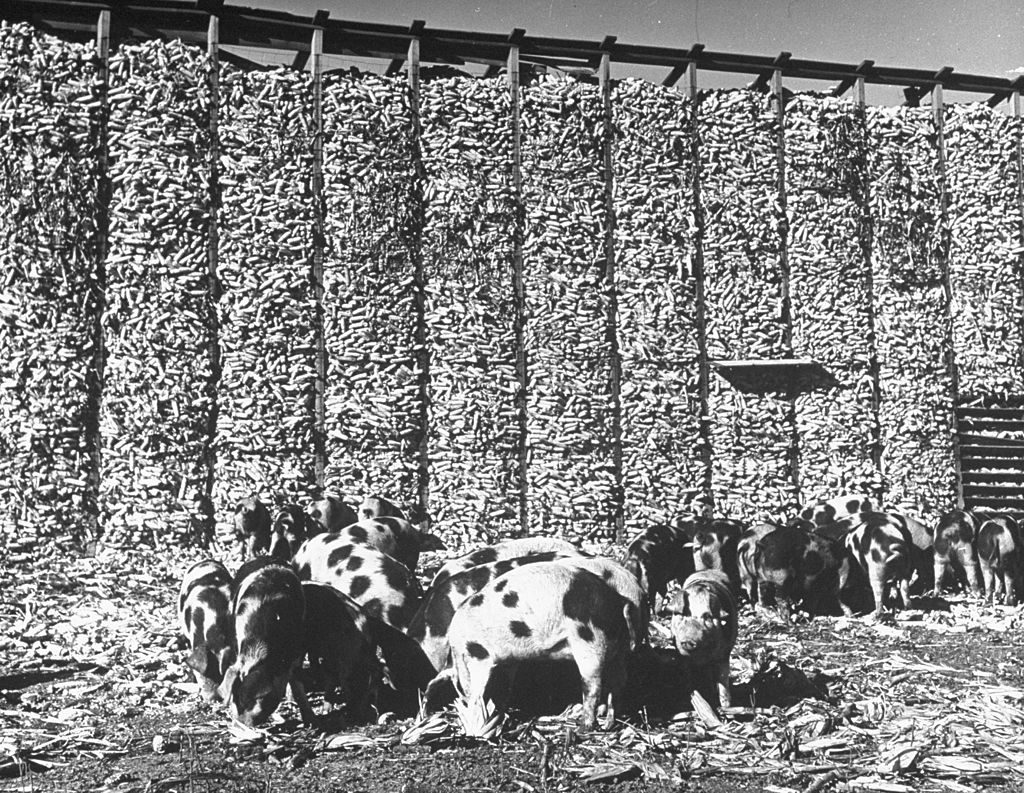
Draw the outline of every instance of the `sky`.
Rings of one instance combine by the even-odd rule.
[[[960,72],[1012,78],[1024,70],[1024,0],[627,0],[343,0],[228,0],[229,4],[274,9],[311,17],[318,8],[329,11],[332,18],[405,25],[415,18],[426,20],[427,26],[503,34],[518,26],[531,35],[599,40],[613,34],[622,43],[685,47],[698,42],[710,49],[758,55],[775,55],[784,50],[796,57],[856,63],[868,58],[881,66],[896,66],[934,70],[950,65]],[[869,87],[868,101],[890,103],[902,102],[902,92],[898,88]],[[708,87],[746,84],[750,77],[702,74],[701,84]],[[642,76],[660,81],[666,70],[622,72],[618,76]],[[793,90],[827,87],[819,83],[799,84]],[[947,95],[949,101],[961,101],[971,96]]]

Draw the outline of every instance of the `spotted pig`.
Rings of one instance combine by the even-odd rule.
[[[737,546],[737,564],[740,593],[752,604],[758,603],[758,586],[754,560],[757,541],[761,538],[781,525],[773,522],[763,522],[754,525],[741,533]]]
[[[635,649],[648,641],[649,614],[647,594],[635,576],[626,567],[611,559],[599,556],[579,555],[562,557],[556,562],[573,569],[585,570],[599,577],[608,584],[619,594],[629,630],[630,649]]]
[[[261,557],[243,564],[236,577],[232,598],[236,644],[236,658],[225,674],[220,690],[232,717],[250,727],[265,721],[277,708],[289,686],[306,724],[314,720],[299,674],[304,655],[305,639],[304,633],[305,603],[302,587],[293,570],[271,557]]]
[[[319,528],[317,532],[312,532],[311,536],[322,531],[334,532],[358,521],[358,517],[355,511],[338,496],[326,495],[307,506],[306,513]]]
[[[357,718],[365,719],[371,716],[371,707],[376,701],[380,672],[375,650],[376,645],[370,620],[355,601],[328,585],[304,580],[302,586],[305,603],[305,651],[310,663],[309,676],[322,684],[326,700],[332,702],[345,701]]]
[[[969,511],[957,509],[947,512],[940,517],[934,534],[934,594],[939,595],[947,574],[962,574],[974,595],[981,595],[981,580],[975,542],[977,538],[982,517]]]
[[[436,538],[419,530],[408,521],[402,518],[385,516],[376,518],[364,518],[342,529],[340,533],[349,537],[352,542],[371,546],[391,556],[401,562],[411,571],[416,571],[421,551],[443,548],[443,544]]]
[[[438,570],[430,584],[431,588],[450,576],[475,566],[538,553],[557,552],[564,554],[577,554],[581,553],[574,545],[564,540],[550,537],[529,537],[503,541],[468,553],[447,562]]]
[[[824,526],[845,518],[851,517],[863,512],[881,511],[881,504],[875,499],[862,493],[854,493],[817,501],[806,505],[799,511],[799,517],[804,520],[809,521],[816,526]]]
[[[841,610],[846,615],[852,615],[852,610],[842,597],[850,576],[850,561],[842,542],[810,531],[810,522],[800,521],[777,527],[757,540],[754,553],[754,566],[761,602],[767,605],[776,604],[783,615],[788,618],[794,605],[800,605],[811,614],[833,615]]]
[[[254,495],[250,495],[237,503],[234,514],[234,527],[236,536],[243,544],[243,557],[248,558],[253,558],[259,555],[269,553],[271,541],[271,519],[270,514],[265,505]]]
[[[1021,539],[1019,524],[1011,516],[1000,514],[986,515],[980,526],[977,535],[977,550],[986,592],[994,605],[1000,597],[1006,606],[1016,606],[1022,578]]]
[[[302,508],[295,504],[286,504],[276,512],[273,522],[270,549],[270,555],[284,562],[290,562],[301,545],[309,537],[319,533],[319,525],[310,519]]]
[[[193,565],[184,575],[179,592],[178,608],[180,630],[189,642],[191,652],[185,663],[191,668],[204,700],[210,701],[219,698],[218,687],[233,659],[233,629],[230,603],[232,579],[226,568],[215,560],[204,560]]]
[[[526,565],[505,573],[458,607],[449,627],[450,652],[449,665],[430,686],[449,679],[467,699],[469,717],[463,721],[468,736],[480,736],[484,726],[477,717],[486,718],[485,693],[495,667],[539,660],[574,660],[580,675],[583,692],[582,728],[591,729],[596,726],[598,706],[606,693],[610,699],[606,727],[613,721],[615,704],[625,682],[629,637],[621,596],[600,578],[582,569],[571,569],[557,561]]]
[[[891,584],[898,590],[903,608],[910,608],[909,590],[914,560],[914,544],[904,522],[888,513],[866,512],[831,525],[839,528],[848,523],[849,529],[845,536],[845,545],[854,560],[867,575],[874,601],[874,614],[880,615],[884,607],[887,587]]]
[[[646,529],[629,543],[622,560],[623,566],[634,575],[646,591],[649,611],[655,612],[657,596],[665,597],[668,584],[674,581],[683,582],[694,570],[694,560],[692,546],[692,537],[697,525],[695,520],[683,519],[674,524],[655,524]]]
[[[708,570],[718,570],[724,572],[734,587],[739,588],[739,573],[737,561],[737,552],[740,536],[747,526],[741,521],[721,518],[698,523],[693,534],[693,544],[694,568],[696,572]]]
[[[344,533],[325,533],[312,538],[301,547],[295,557],[294,564],[300,578],[329,584],[358,602],[367,615],[404,631],[418,608],[421,594],[419,583],[413,574],[400,562],[373,547],[355,543]]]
[[[366,496],[360,504],[357,511],[359,520],[383,517],[396,517],[404,520],[408,519],[406,515],[400,508],[390,501],[380,496]]]

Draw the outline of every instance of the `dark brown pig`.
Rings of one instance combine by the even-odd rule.
[[[939,595],[947,574],[963,574],[973,594],[981,595],[981,582],[975,544],[980,523],[980,517],[965,510],[953,510],[942,515],[935,530],[934,541],[934,594]]]
[[[223,565],[213,560],[204,560],[193,565],[184,575],[179,592],[178,610],[180,631],[189,641],[191,651],[186,663],[191,669],[204,699],[210,701],[219,698],[218,688],[234,657],[234,640],[231,613],[231,597],[232,577]]]
[[[310,520],[304,510],[296,504],[286,504],[277,511],[274,517],[269,551],[270,555],[285,563],[290,562],[301,545],[308,537],[318,532],[317,524]]]
[[[1006,606],[1016,606],[1022,578],[1021,539],[1018,522],[1008,515],[990,514],[982,521],[977,534],[977,548],[981,571],[987,593],[994,605],[1000,597]]]
[[[564,554],[580,554],[579,549],[567,541],[550,537],[528,537],[503,541],[478,549],[446,562],[437,572],[430,584],[431,588],[450,576],[475,566],[539,553],[556,552]]]
[[[761,602],[767,605],[777,604],[781,613],[788,618],[794,605],[800,605],[810,614],[834,614],[841,610],[847,616],[853,612],[840,595],[846,589],[850,573],[850,562],[842,541],[829,538],[810,531],[810,522],[800,520],[774,529],[757,540],[754,555],[754,565]]]
[[[615,704],[625,682],[629,637],[621,596],[600,578],[584,570],[572,569],[558,562],[524,565],[501,576],[459,606],[449,627],[450,665],[431,683],[431,688],[447,679],[469,700],[463,724],[469,736],[483,735],[486,720],[485,693],[495,667],[537,660],[575,660],[583,687],[583,729],[596,727],[598,705],[606,693],[610,701],[606,726],[613,720]]]
[[[697,524],[695,520],[680,520],[675,525],[657,524],[650,526],[629,543],[622,560],[623,566],[635,576],[647,593],[648,608],[651,613],[655,612],[657,596],[665,597],[669,583],[676,581],[682,583],[694,570],[694,560],[692,536]]]
[[[237,573],[232,597],[236,658],[225,674],[220,690],[233,718],[250,727],[265,721],[277,708],[289,686],[305,722],[312,723],[313,715],[298,675],[304,655],[305,640],[304,631],[305,605],[302,587],[294,572],[271,557],[263,557],[247,562]]]
[[[319,529],[310,532],[308,536],[314,536],[322,532],[334,532],[358,521],[358,517],[355,511],[338,496],[326,495],[307,506],[306,513]]]
[[[684,583],[683,588],[672,597],[669,608],[672,615],[671,628],[677,650],[699,676],[704,671],[716,682],[719,707],[731,707],[730,676],[730,658],[738,633],[737,609],[732,584],[726,575],[717,569],[695,572]]]
[[[234,527],[236,535],[243,544],[243,557],[250,558],[269,553],[271,540],[271,519],[270,514],[265,505],[253,494],[239,501],[236,506],[234,514]]]
[[[408,519],[406,515],[400,508],[390,501],[380,496],[366,496],[360,504],[357,511],[359,520],[383,517],[396,517],[404,520]]]

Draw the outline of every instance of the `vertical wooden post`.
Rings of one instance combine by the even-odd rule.
[[[426,314],[426,279],[423,259],[422,240],[425,221],[424,191],[426,176],[421,147],[422,128],[420,113],[420,41],[417,34],[410,39],[407,58],[410,108],[412,157],[415,174],[410,199],[413,203],[413,218],[407,242],[413,271],[415,314],[415,355],[418,371],[418,424],[419,434],[415,444],[417,452],[417,474],[416,478],[417,506],[424,517],[429,516],[429,430],[430,402],[430,352],[427,341]]]
[[[109,218],[112,190],[109,174],[109,73],[111,13],[108,9],[99,12],[96,28],[97,91],[98,109],[93,121],[93,132],[96,148],[96,208],[92,266],[93,272],[89,298],[92,315],[92,363],[87,374],[87,405],[85,413],[85,439],[89,461],[86,474],[86,485],[83,495],[83,523],[87,534],[86,541],[96,541],[104,531],[99,519],[99,502],[102,473],[102,440],[100,426],[100,413],[105,375],[105,347],[103,321],[106,307],[106,291],[107,285],[106,262],[109,245]]]
[[[603,158],[605,220],[604,259],[604,283],[606,306],[606,340],[609,350],[609,386],[611,402],[612,426],[611,452],[614,477],[611,518],[616,541],[624,541],[624,507],[621,391],[622,374],[621,355],[618,338],[618,300],[616,280],[614,186],[614,141],[610,70],[610,53],[607,49],[602,53],[599,70],[600,90],[603,108],[605,130],[602,144]],[[610,46],[614,39],[606,39],[605,45]]]
[[[220,146],[219,129],[220,82],[219,77],[219,17],[214,14],[209,17],[207,46],[208,66],[209,117],[208,122],[209,148],[207,198],[207,276],[206,293],[207,354],[210,373],[204,388],[208,409],[203,451],[205,480],[203,486],[205,518],[201,541],[205,548],[215,535],[215,510],[213,502],[213,492],[216,474],[216,443],[219,412],[219,390],[222,368],[219,319],[217,308],[221,292],[219,277]]]
[[[944,127],[944,104],[942,83],[936,83],[932,92],[932,114],[936,137],[937,172],[939,183],[939,201],[941,237],[940,256],[945,308],[945,322],[944,355],[950,386],[952,438],[956,507],[962,509],[964,505],[961,468],[961,455],[959,439],[959,422],[957,416],[957,407],[959,399],[959,380],[954,343],[953,324],[953,296],[950,260],[950,235],[948,211],[948,197]]]
[[[1017,121],[1015,130],[1016,136],[1016,176],[1019,217],[1018,218],[1018,237],[1020,245],[1024,250],[1024,139],[1024,133],[1021,128],[1021,90],[1017,88],[1012,91],[1010,98],[1011,111],[1013,116]],[[1020,292],[1024,295],[1024,251],[1017,256],[1018,268],[1018,281]],[[1024,314],[1018,328],[1021,339],[1021,344],[1018,358],[1020,365],[1024,368]]]
[[[316,488],[321,494],[325,485],[325,473],[327,456],[326,442],[325,390],[327,371],[327,358],[324,323],[324,287],[325,203],[323,173],[323,116],[322,81],[323,27],[317,27],[313,30],[311,44],[311,71],[314,119],[312,149],[312,199],[313,223],[312,280],[315,304],[315,323],[314,330],[316,337],[314,393],[314,471]]]
[[[855,111],[862,128],[861,151],[858,156],[861,161],[861,172],[857,177],[860,187],[859,194],[855,196],[861,213],[859,235],[865,269],[868,306],[868,320],[869,370],[871,382],[871,393],[870,402],[872,417],[870,453],[873,467],[878,474],[879,484],[872,495],[881,500],[883,495],[881,483],[883,446],[881,432],[881,379],[877,343],[875,293],[873,267],[874,238],[870,204],[870,179],[868,153],[865,87],[864,76],[857,76],[855,86]]]
[[[703,471],[700,488],[701,494],[709,503],[713,503],[712,480],[713,451],[711,442],[710,399],[710,368],[707,344],[707,314],[704,251],[705,219],[702,203],[700,156],[699,113],[699,96],[696,61],[689,61],[684,78],[684,91],[690,102],[691,134],[691,156],[692,166],[690,187],[694,213],[692,275],[695,291],[695,318],[697,337],[698,361],[699,423],[700,451]]]
[[[782,322],[784,327],[783,338],[786,356],[793,357],[793,335],[792,304],[790,290],[790,265],[788,257],[788,235],[789,231],[785,160],[785,101],[781,68],[772,72],[771,89],[776,112],[777,130],[777,191],[779,207],[779,262]],[[790,473],[796,502],[800,503],[800,456],[796,404],[797,393],[794,389],[788,396],[787,418],[791,427],[789,454]]]
[[[525,231],[525,210],[522,197],[521,103],[520,88],[519,45],[514,43],[509,50],[507,65],[507,77],[510,99],[512,145],[511,184],[513,193],[514,211],[512,235],[512,254],[514,301],[514,325],[516,352],[516,372],[518,384],[515,400],[519,432],[517,447],[517,461],[519,532],[521,537],[529,536],[528,427],[527,403],[528,391],[528,365],[525,347],[526,301],[523,250]],[[513,32],[512,40],[517,40],[521,33]]]

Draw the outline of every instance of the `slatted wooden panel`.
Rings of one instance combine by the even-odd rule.
[[[958,407],[962,484],[965,509],[991,509],[1010,512],[1024,512],[1024,407]]]

